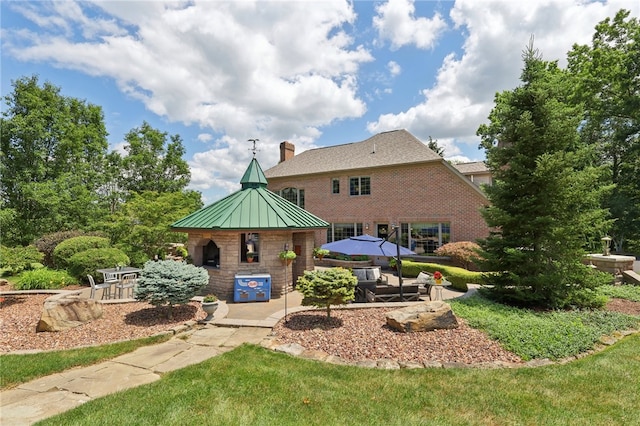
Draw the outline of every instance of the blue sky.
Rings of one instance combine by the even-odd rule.
[[[360,141],[382,131],[404,128],[426,143],[430,135],[445,148],[445,157],[459,162],[484,159],[475,131],[486,121],[496,92],[517,87],[521,68],[521,53],[532,35],[544,58],[566,65],[566,54],[574,43],[588,44],[597,23],[624,7],[637,17],[640,13],[638,0],[586,1],[567,0],[359,1],[111,1],[89,2],[9,1],[0,2],[1,22],[1,95],[11,93],[11,81],[35,74],[61,88],[62,95],[83,99],[103,108],[111,149],[122,150],[124,134],[146,121],[159,130],[182,136],[192,174],[191,188],[201,191],[207,204],[239,188],[239,180],[251,157],[249,138],[259,138],[257,157],[265,171],[279,160],[278,144],[286,139],[295,144],[297,153],[313,148]]]

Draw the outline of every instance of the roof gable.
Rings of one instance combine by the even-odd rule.
[[[440,156],[406,130],[395,130],[378,134],[364,141],[308,150],[276,165],[265,172],[266,177],[271,178],[323,173],[345,170],[352,170],[412,163],[416,163],[443,160]]]

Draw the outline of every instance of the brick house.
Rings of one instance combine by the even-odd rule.
[[[364,141],[309,150],[295,156],[295,146],[287,141],[280,144],[280,163],[265,171],[269,189],[331,224],[327,230],[315,230],[315,246],[356,235],[367,234],[385,238],[390,235],[393,226],[399,226],[402,245],[420,254],[429,254],[445,243],[459,241],[471,241],[488,236],[489,230],[478,210],[489,203],[482,189],[405,129],[377,134]]]

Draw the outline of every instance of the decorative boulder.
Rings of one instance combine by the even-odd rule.
[[[47,331],[60,331],[78,326],[95,319],[101,318],[103,314],[102,305],[95,300],[83,299],[74,299],[61,298],[57,299],[49,299],[45,301],[42,315],[36,329],[38,332]]]
[[[458,323],[451,309],[450,305],[441,301],[433,301],[414,305],[388,312],[386,316],[387,325],[396,330],[403,332],[409,332],[432,331],[438,329],[454,329],[459,327]]]

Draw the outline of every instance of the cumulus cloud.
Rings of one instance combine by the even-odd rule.
[[[421,17],[415,18],[415,9],[413,0],[391,0],[376,7],[378,15],[373,18],[373,25],[376,29],[380,38],[391,42],[392,48],[396,49],[406,45],[414,45],[418,48],[423,49],[433,48],[440,35],[446,28],[446,23],[439,13],[435,13],[432,19]]]
[[[400,74],[402,70],[401,71],[401,67],[397,62],[393,61],[389,61],[387,64],[387,67],[392,77],[393,76],[394,77]]]
[[[358,72],[361,64],[372,61],[373,57],[365,47],[355,44],[348,32],[356,19],[352,4],[346,0],[327,2],[198,1],[182,2],[55,2],[36,8],[26,4],[16,4],[15,8],[37,26],[37,30],[21,30],[2,34],[9,36],[2,47],[20,61],[47,62],[59,68],[77,70],[90,75],[112,78],[123,93],[143,103],[148,110],[173,122],[198,125],[218,134],[225,134],[242,141],[259,134],[272,149],[281,141],[294,135],[304,144],[318,137],[321,127],[338,120],[361,117],[366,112],[366,103],[358,96]],[[208,185],[200,176],[210,176],[203,167],[230,165],[216,159],[233,153],[215,149],[192,160],[192,174],[197,185]]]
[[[531,36],[535,37],[534,46],[540,50],[545,60],[558,60],[561,66],[566,65],[566,55],[574,43],[584,44],[589,43],[596,24],[621,8],[631,6],[630,2],[583,2],[575,0],[551,0],[532,2],[518,2],[499,0],[458,0],[449,13],[455,29],[461,33],[465,39],[461,55],[452,52],[446,56],[438,71],[435,84],[421,91],[423,101],[403,111],[381,114],[376,121],[368,123],[368,130],[373,133],[404,127],[425,141],[430,135],[440,140],[446,140],[447,155],[458,155],[455,144],[471,143],[477,145],[479,141],[475,134],[479,124],[487,121],[488,114],[494,105],[495,92],[512,89],[518,85],[522,64],[521,55]],[[379,20],[387,16],[381,6]],[[394,24],[380,25],[386,28]]]

